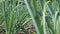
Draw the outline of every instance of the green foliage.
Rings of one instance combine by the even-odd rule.
[[[19,30],[20,32],[24,32],[24,34],[27,34],[27,29],[25,28],[28,23],[32,21],[33,21],[33,24],[35,28],[37,34],[60,34],[60,26],[59,28],[60,24],[60,0],[0,0],[0,26],[3,22],[5,26],[5,33],[3,34],[18,34]]]

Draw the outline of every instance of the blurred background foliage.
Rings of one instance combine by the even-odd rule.
[[[0,0],[0,34],[60,34],[60,26],[59,28],[60,24],[60,0]]]

